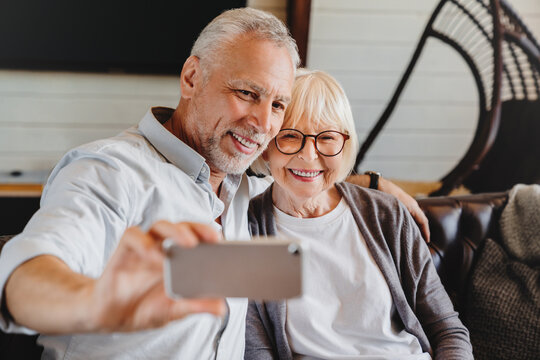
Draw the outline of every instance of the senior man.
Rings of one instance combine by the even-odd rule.
[[[166,296],[163,285],[161,241],[170,237],[183,246],[193,246],[200,242],[219,242],[222,232],[225,238],[248,238],[247,209],[249,199],[264,190],[272,180],[248,177],[243,173],[279,130],[289,101],[296,67],[299,62],[296,46],[283,24],[275,17],[261,11],[246,8],[228,11],[214,19],[201,33],[183,67],[180,80],[181,98],[176,109],[152,108],[138,124],[115,137],[87,144],[68,152],[54,169],[43,193],[41,207],[22,233],[5,246],[0,259],[0,285],[3,289],[1,327],[6,331],[32,333],[39,332],[45,358],[90,359],[176,358],[181,359],[242,359],[244,352],[244,332],[247,301],[243,299],[192,299],[172,300]],[[417,204],[391,183],[384,182],[413,209]],[[364,175],[358,182],[369,183]]]

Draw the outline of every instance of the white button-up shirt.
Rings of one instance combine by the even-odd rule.
[[[112,138],[98,141],[79,147],[67,153],[53,171],[43,192],[40,209],[29,222],[23,233],[9,241],[5,246],[0,257],[0,289],[4,288],[6,280],[16,267],[35,256],[46,254],[57,256],[75,271],[94,278],[99,277],[127,227],[136,226],[147,229],[158,220],[201,222],[210,224],[223,232],[226,239],[248,240],[247,209],[250,198],[263,191],[271,180],[254,178],[243,175],[227,176],[223,182],[219,199],[213,191],[209,182],[210,170],[203,157],[173,135],[160,124],[172,115],[172,109],[152,108],[137,126],[129,129]],[[161,329],[130,333],[106,334],[75,334],[67,336],[40,336],[39,342],[45,346],[44,358],[81,359],[243,359],[247,299],[227,299],[230,309],[228,321],[208,314],[197,314],[171,323]],[[34,333],[1,314],[0,326],[4,331]],[[220,215],[222,227],[214,221]]]

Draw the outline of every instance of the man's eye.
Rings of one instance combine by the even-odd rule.
[[[254,94],[250,91],[248,90],[237,89],[236,92],[243,96],[248,97],[253,97]]]
[[[272,105],[274,109],[279,110],[285,110],[285,106],[281,103],[277,102],[274,102]]]

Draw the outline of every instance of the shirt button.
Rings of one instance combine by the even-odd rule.
[[[195,176],[193,175],[188,176],[193,180],[195,180]]]
[[[201,174],[202,172],[203,174],[206,173],[206,169],[204,166],[201,170]]]

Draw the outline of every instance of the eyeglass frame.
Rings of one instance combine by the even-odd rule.
[[[333,157],[339,155],[343,151],[346,141],[350,139],[350,135],[334,130],[326,130],[319,133],[315,135],[311,134],[303,134],[300,130],[289,128],[284,128],[286,129],[281,129],[278,133],[274,138],[274,142],[277,150],[283,154],[288,155],[294,155],[300,152],[305,146],[307,137],[311,137],[314,138],[314,145],[317,152],[326,157]],[[341,148],[336,154],[332,155],[327,155],[323,153],[318,149],[317,144],[317,139],[320,135],[328,132],[332,132],[337,133],[343,136],[344,140]],[[299,132],[303,136],[301,145],[299,149],[295,152],[291,153],[287,153],[281,150],[278,145],[277,138],[279,133],[286,130]]]

